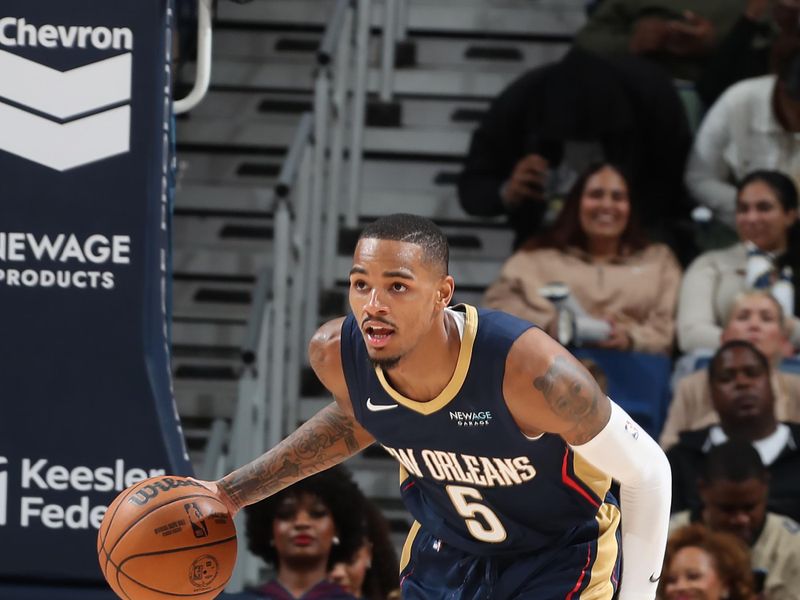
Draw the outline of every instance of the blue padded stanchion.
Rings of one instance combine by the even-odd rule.
[[[101,583],[96,554],[97,529],[106,507],[122,488],[156,473],[190,474],[191,469],[173,399],[167,334],[169,319],[169,132],[171,113],[170,61],[172,13],[169,0],[3,0],[0,21],[0,336],[0,538],[4,550],[0,562],[0,583]]]

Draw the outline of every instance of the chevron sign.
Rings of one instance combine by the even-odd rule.
[[[63,72],[0,49],[0,130],[0,149],[59,171],[64,171],[129,151],[132,53],[128,52]]]

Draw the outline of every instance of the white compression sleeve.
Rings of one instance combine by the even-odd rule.
[[[658,578],[661,571],[668,532],[671,500],[671,472],[667,458],[656,442],[620,407],[611,400],[611,417],[606,426],[588,443],[571,447],[594,466],[620,482],[623,567],[619,600],[651,600],[655,598]]]

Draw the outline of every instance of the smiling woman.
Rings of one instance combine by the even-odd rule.
[[[588,168],[575,183],[556,222],[544,236],[532,239],[506,262],[498,279],[486,292],[484,304],[534,322],[550,332],[555,333],[557,312],[556,306],[539,292],[544,286],[558,282],[566,285],[570,294],[592,318],[608,324],[606,328],[610,333],[595,345],[605,348],[667,354],[671,351],[674,328],[674,315],[681,272],[673,253],[665,245],[648,243],[638,225],[636,202],[632,198],[627,179],[620,169],[608,163],[598,163]]]
[[[659,596],[665,600],[681,600],[691,598],[701,598],[705,600],[754,600],[753,585],[748,550],[738,539],[729,534],[711,531],[699,524],[693,524],[676,531],[669,539]]]
[[[713,350],[719,347],[722,328],[735,300],[740,293],[751,287],[769,290],[784,274],[791,275],[792,286],[796,287],[797,279],[800,274],[800,227],[798,223],[798,193],[790,177],[778,171],[760,170],[749,174],[737,185],[736,226],[740,241],[726,248],[707,252],[698,257],[687,269],[680,294],[678,313],[678,343],[682,351]],[[800,346],[800,323],[797,318],[800,294],[795,294],[791,313],[786,320],[792,344],[796,347]],[[765,276],[753,282],[748,275],[748,264],[754,257],[761,260],[766,267]]]

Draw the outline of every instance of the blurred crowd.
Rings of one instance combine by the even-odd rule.
[[[660,587],[661,598],[753,599],[800,599],[800,308],[800,236],[798,218],[800,175],[800,2],[796,0],[754,0],[683,3],[672,0],[600,0],[567,54],[560,60],[523,73],[496,97],[473,136],[459,184],[459,199],[466,213],[485,216],[505,215],[515,234],[512,252],[483,298],[483,304],[533,321],[580,356],[616,400],[638,417],[666,451],[673,470],[673,528]]]

